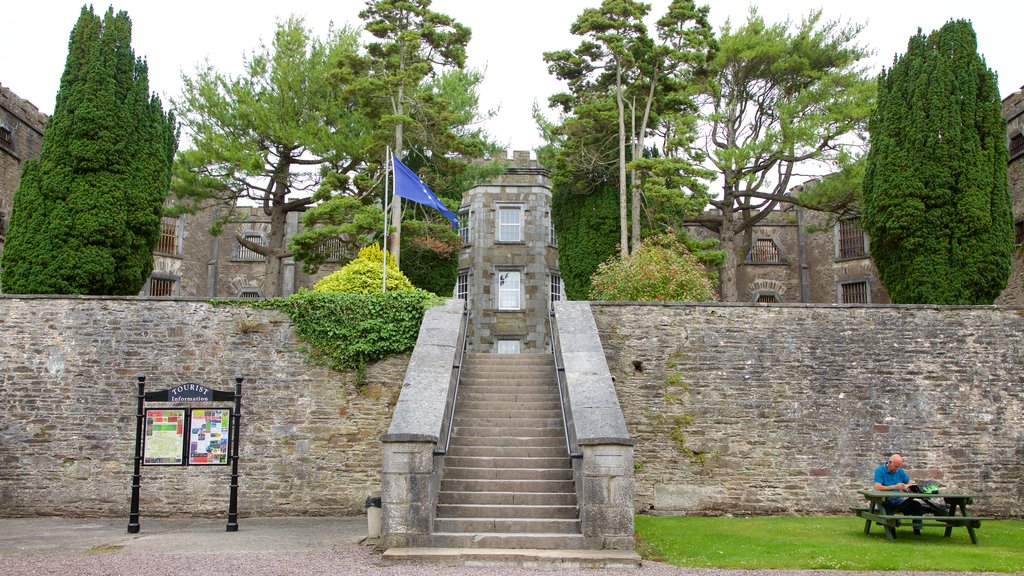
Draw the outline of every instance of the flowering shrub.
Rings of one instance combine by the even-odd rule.
[[[329,291],[356,294],[382,293],[383,260],[384,256],[383,249],[376,243],[360,249],[357,258],[353,260],[336,272],[327,276],[316,283],[313,287],[313,292],[325,292]],[[411,290],[415,287],[393,262],[390,258],[387,265],[387,276],[386,285],[388,291]]]
[[[712,283],[702,263],[669,234],[645,239],[637,253],[620,260],[614,257],[600,265],[592,277],[591,300],[622,301],[651,301],[656,302],[679,301],[687,302],[716,300],[717,296]]]

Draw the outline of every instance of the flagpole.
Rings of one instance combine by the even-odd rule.
[[[382,293],[386,293],[386,275],[387,271],[388,241],[389,220],[390,216],[388,211],[389,203],[389,170],[391,154],[389,145],[386,150],[385,164],[384,162],[385,172],[384,203],[384,214],[385,218],[384,227],[384,251],[382,277]]]

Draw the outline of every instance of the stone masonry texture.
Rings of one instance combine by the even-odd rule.
[[[197,382],[218,390],[233,390],[233,374],[244,375],[240,451],[239,513],[243,515],[348,515],[362,512],[366,497],[380,486],[381,452],[379,437],[385,432],[408,360],[407,354],[368,367],[366,388],[357,391],[353,373],[339,373],[309,364],[287,314],[234,306],[215,306],[203,301],[85,298],[0,298],[0,332],[3,344],[0,371],[0,515],[128,516],[136,423],[136,374],[146,374],[148,391],[165,389],[184,382]],[[230,467],[142,467],[141,515],[227,515]]]
[[[893,451],[903,452],[911,478],[936,480],[944,487],[983,494],[974,507],[980,512],[1000,516],[1024,515],[1024,315],[1022,308],[891,306],[631,305],[592,303],[593,312],[635,449],[637,510],[709,514],[846,513],[849,507],[862,504],[856,490],[870,487],[873,470]]]
[[[848,513],[848,507],[860,504],[856,490],[869,486],[872,471],[891,450],[903,451],[912,478],[938,480],[944,487],[982,493],[973,510],[997,516],[1024,516],[1024,311],[1019,307],[678,305],[591,303],[592,309],[634,448],[636,510],[694,514]],[[129,505],[134,444],[136,374],[146,374],[148,391],[192,381],[228,391],[236,373],[244,376],[239,505],[240,515],[348,515],[361,512],[369,491],[380,489],[382,443],[410,356],[404,355],[368,367],[366,389],[357,391],[353,375],[310,365],[286,314],[184,299],[0,297],[0,516],[126,516]],[[144,467],[142,481],[141,517],[164,515],[226,515],[230,468]]]

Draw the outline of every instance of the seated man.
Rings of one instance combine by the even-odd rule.
[[[903,459],[900,453],[893,453],[885,464],[878,466],[874,473],[874,489],[878,491],[909,491],[909,487],[913,485],[907,473],[903,468]],[[887,514],[900,514],[919,516],[923,514],[922,506],[919,500],[912,498],[902,498],[895,497],[888,498],[884,506]],[[914,534],[920,534],[921,528],[921,520],[914,520]]]

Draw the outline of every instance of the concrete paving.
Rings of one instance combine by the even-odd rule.
[[[115,519],[24,518],[0,519],[0,556],[35,554],[50,555],[66,553],[72,555],[117,551],[121,554],[171,554],[183,551],[200,551],[213,554],[222,553],[318,550],[348,548],[359,545],[367,535],[367,518],[362,516],[343,518],[309,517],[295,518],[240,518],[238,532],[226,532],[226,519],[190,518],[140,518],[140,533],[132,534],[127,533],[127,518]]]

